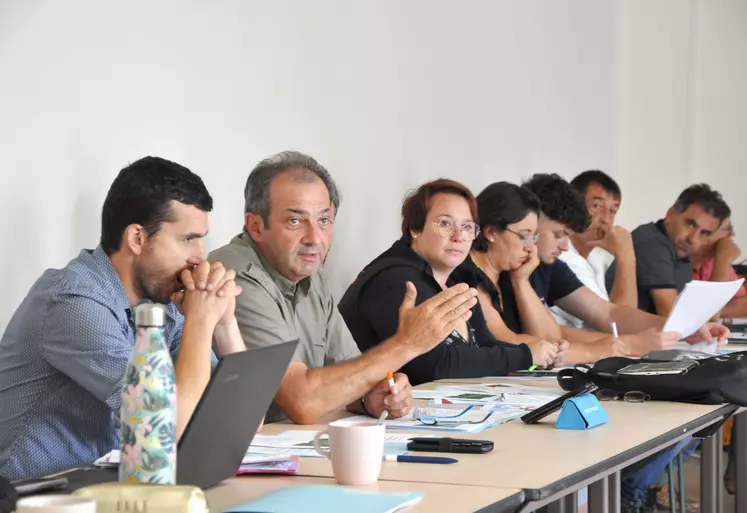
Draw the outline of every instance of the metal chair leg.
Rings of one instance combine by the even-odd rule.
[[[686,513],[685,496],[684,464],[683,457],[681,453],[677,455],[678,478],[678,489],[679,493],[680,505],[680,509],[681,513]]]
[[[670,462],[667,466],[668,481],[669,487],[670,511],[670,513],[677,513],[676,509],[675,494],[675,484],[674,473],[673,462]]]

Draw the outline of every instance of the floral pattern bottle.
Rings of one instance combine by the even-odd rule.
[[[176,484],[176,386],[173,362],[165,343],[163,330],[165,313],[164,307],[157,304],[142,304],[135,309],[136,341],[123,378],[120,424],[120,448],[119,481],[126,482]]]

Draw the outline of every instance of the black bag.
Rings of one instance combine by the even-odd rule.
[[[684,402],[702,404],[715,404],[730,403],[747,407],[747,352],[736,352],[695,361],[697,365],[683,374],[675,375],[632,375],[618,374],[617,371],[633,363],[650,362],[655,360],[639,360],[621,357],[612,357],[599,360],[593,367],[578,365],[573,369],[564,369],[558,372],[558,382],[564,390],[573,390],[591,381],[601,390],[611,390],[621,395],[630,392],[643,392],[653,400]]]

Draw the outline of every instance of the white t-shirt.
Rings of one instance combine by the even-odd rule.
[[[606,273],[614,261],[615,257],[604,249],[598,248],[593,248],[587,259],[580,255],[573,245],[569,241],[569,249],[561,254],[560,260],[564,261],[585,286],[604,300],[609,301],[609,296],[605,280]],[[571,325],[580,328],[588,329],[581,320],[564,311],[557,306],[552,306],[551,311],[557,322],[561,325]]]

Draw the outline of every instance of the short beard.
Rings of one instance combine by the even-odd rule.
[[[146,299],[158,303],[167,304],[171,302],[171,292],[166,293],[160,289],[159,284],[165,282],[167,277],[159,273],[149,273],[144,270],[142,266],[136,264],[135,271],[135,285],[138,296],[142,299]]]

